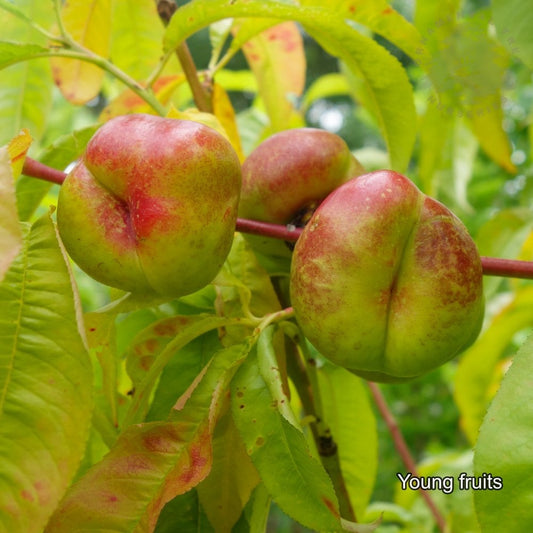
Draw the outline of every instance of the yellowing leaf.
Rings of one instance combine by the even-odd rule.
[[[226,132],[228,137],[241,162],[245,159],[244,158],[239,132],[237,126],[235,112],[227,93],[221,85],[215,83],[213,89],[213,95],[212,99],[213,103],[213,111]]]
[[[155,0],[114,0],[113,5],[111,56],[114,64],[126,72],[132,77],[139,81],[144,80],[156,66],[162,54],[163,23],[158,15]]]
[[[74,40],[99,56],[108,57],[110,48],[111,24],[111,0],[93,0],[89,1],[77,0],[70,0],[63,5],[61,14],[64,26]],[[98,95],[104,78],[104,71],[91,63],[65,58],[52,58],[51,62],[53,75],[55,82],[66,99],[75,104],[84,104]]]
[[[11,162],[14,177],[16,178],[21,174],[26,154],[32,142],[32,137],[27,129],[22,129],[17,136],[14,137],[10,142],[7,148]]]
[[[303,46],[303,41],[299,30],[295,23],[287,21],[267,29],[244,44],[243,50],[252,71],[257,79],[259,87],[259,93],[262,98],[274,131],[286,129],[294,106],[290,98],[301,96],[305,83],[305,77],[306,63]]]
[[[22,245],[22,236],[18,219],[12,166],[7,147],[2,147],[0,150],[0,220],[2,221],[0,225],[0,281],[4,276],[12,262],[19,252]]]

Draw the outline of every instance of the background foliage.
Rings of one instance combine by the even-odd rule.
[[[292,127],[317,126],[340,134],[367,169],[390,168],[406,173],[425,192],[443,201],[465,222],[482,255],[533,260],[531,128],[533,48],[531,4],[517,0],[422,2],[279,0],[184,2],[166,26],[152,0],[71,0],[67,3],[1,0],[0,85],[0,250],[0,520],[0,531],[218,531],[339,529],[336,493],[316,450],[303,399],[292,377],[290,406],[285,382],[268,370],[283,346],[282,331],[295,337],[283,315],[272,281],[243,238],[237,236],[229,259],[214,283],[194,295],[168,302],[143,300],[96,284],[70,263],[59,244],[49,206],[56,204],[57,186],[20,175],[25,152],[53,168],[64,169],[79,156],[100,123],[122,113],[147,112],[204,120],[224,131],[242,159],[269,134]],[[478,342],[453,362],[412,383],[381,387],[423,475],[491,474],[503,477],[504,490],[431,493],[451,532],[525,531],[533,522],[531,507],[533,456],[530,445],[531,344],[526,341],[533,323],[533,290],[530,281],[486,277],[486,319]],[[401,491],[395,472],[406,472],[363,381],[313,354],[319,365],[310,375],[321,396],[323,413],[338,445],[338,456],[350,501],[360,523],[383,517],[377,531],[434,531],[436,523],[418,491]],[[199,115],[175,51],[186,38],[202,79],[214,82],[210,116]],[[234,325],[249,312],[266,320]],[[232,402],[221,391],[231,390]]]

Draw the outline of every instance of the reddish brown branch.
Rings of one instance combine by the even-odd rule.
[[[483,269],[483,274],[487,276],[494,276],[509,277],[527,279],[533,279],[533,262],[529,261],[523,261],[506,259],[489,257],[481,257]]]
[[[36,160],[26,157],[23,167],[22,173],[27,176],[42,179],[57,184],[61,185],[65,179],[66,175],[64,172],[54,169]]]
[[[533,279],[533,262],[529,261],[522,261],[489,257],[482,257],[483,274],[489,276],[496,276],[529,279]],[[292,226],[287,226],[239,218],[237,219],[236,230],[240,232],[258,235],[294,242],[298,239],[303,229]],[[31,158],[27,157],[24,164],[23,170],[23,174],[57,184],[62,184],[67,174],[47,166]]]
[[[237,219],[236,230],[240,232],[263,236],[289,241],[296,241],[302,232],[302,228],[297,228],[293,226],[287,226],[239,218]]]
[[[397,451],[408,472],[410,472],[414,477],[418,477],[416,464],[404,439],[397,422],[394,416],[389,409],[385,399],[378,385],[372,382],[367,382],[376,405],[390,433]],[[438,509],[430,495],[426,490],[420,489],[421,495],[424,499],[434,518],[440,531],[444,532],[446,529],[446,521]]]

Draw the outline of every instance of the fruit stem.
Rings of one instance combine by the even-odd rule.
[[[533,279],[533,261],[526,261],[489,257],[482,256],[481,261],[484,275],[526,279]],[[303,230],[300,228],[290,225],[281,225],[246,219],[238,218],[236,225],[236,231],[294,242],[297,241]],[[65,173],[47,166],[27,156],[23,168],[23,173],[27,176],[45,180],[55,184],[61,185],[66,177]]]
[[[414,477],[418,477],[416,464],[413,458],[402,434],[399,426],[394,416],[390,410],[384,397],[378,385],[373,382],[367,382],[375,403],[390,433],[397,451],[408,472],[410,472]],[[432,514],[440,531],[446,531],[446,522],[430,495],[426,490],[420,489],[420,492]]]

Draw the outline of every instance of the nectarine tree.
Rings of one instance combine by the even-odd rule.
[[[530,501],[533,460],[529,447],[532,423],[531,344],[525,339],[533,321],[529,140],[524,129],[531,73],[530,9],[518,0],[478,3],[414,3],[302,0],[194,0],[177,3],[171,0],[37,2],[0,0],[0,147],[0,533],[225,531],[294,531],[297,523],[312,531],[526,531],[533,526]],[[327,72],[312,77],[312,50],[326,58]]]

